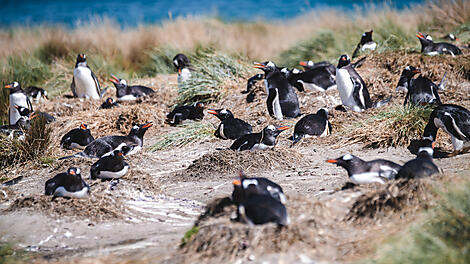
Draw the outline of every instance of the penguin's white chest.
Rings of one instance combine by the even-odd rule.
[[[184,68],[180,71],[182,72],[178,75],[178,83],[184,82],[190,78],[191,77],[191,73],[189,69],[188,68]]]
[[[336,72],[336,77],[337,87],[340,97],[342,101],[343,105],[351,107],[357,106],[354,100],[353,95],[354,86],[351,80],[350,75],[347,70],[343,69],[337,69]]]
[[[376,49],[377,45],[375,42],[369,42],[365,44],[361,47],[361,51],[369,50],[373,50],[372,51]]]
[[[10,110],[9,108],[10,116],[10,124],[13,125],[19,120],[21,116],[15,106],[16,105],[27,108],[29,108],[27,101],[27,97],[25,94],[21,93],[12,93],[14,94],[10,94],[9,98],[10,102]]]
[[[78,67],[74,69],[75,91],[77,95],[79,98],[83,98],[100,99],[100,95],[98,94],[96,85],[94,79],[93,79],[91,71],[88,67],[78,66]]]

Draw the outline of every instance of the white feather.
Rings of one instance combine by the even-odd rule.
[[[98,94],[95,82],[93,76],[92,78],[91,70],[87,67],[79,66],[74,69],[75,92],[79,98],[96,99],[100,99],[100,95]]]

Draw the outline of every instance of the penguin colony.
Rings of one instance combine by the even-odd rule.
[[[301,113],[297,92],[337,90],[345,110],[360,112],[387,104],[390,98],[379,102],[372,102],[367,86],[356,69],[364,62],[365,56],[353,64],[348,54],[340,56],[336,67],[328,62],[300,61],[299,65],[304,66],[303,70],[280,67],[271,61],[253,63],[254,67],[263,71],[247,80],[247,102],[252,102],[255,97],[253,85],[264,78],[267,114],[278,120],[302,117],[295,125],[293,134],[290,138],[293,145],[307,137],[323,137],[331,134],[333,128],[328,119],[328,108],[321,108],[315,113]],[[470,148],[470,111],[458,105],[442,104],[438,92],[445,89],[445,73],[438,85],[422,75],[414,79],[422,71],[411,65],[405,65],[395,91],[406,93],[404,105],[431,105],[435,107],[429,118],[416,157],[402,165],[383,159],[366,161],[351,154],[345,154],[339,158],[325,160],[345,169],[350,180],[353,184],[385,183],[391,180],[403,178],[424,178],[440,172],[433,160],[433,150],[438,128],[450,135],[455,153],[467,152]],[[69,150],[82,149],[74,154],[59,159],[80,158],[98,159],[90,168],[90,179],[113,180],[125,176],[131,167],[124,158],[142,150],[145,132],[154,124],[150,122],[142,124],[134,124],[127,136],[113,135],[95,138],[85,123],[63,135],[59,147]],[[286,208],[287,200],[281,186],[266,178],[251,178],[240,172],[239,178],[233,181],[232,202],[238,206],[234,220],[251,225],[270,223],[285,227],[290,222]],[[290,127],[269,125],[256,133],[250,124],[238,118],[228,109],[208,109],[208,113],[218,118],[220,122],[214,134],[216,138],[233,141],[229,149],[235,151],[261,151],[275,147],[278,136]],[[46,113],[33,111],[31,100],[37,103],[48,99],[47,90],[32,85],[23,91],[20,84],[16,81],[4,87],[10,90],[9,103],[9,125],[1,126],[0,131],[9,136],[14,132],[27,130],[33,117],[41,115],[51,122],[55,119]],[[60,173],[45,182],[45,194],[55,197],[86,198],[90,193],[90,186],[83,180],[80,168],[72,167],[65,172]],[[74,97],[86,99],[101,99],[106,91],[102,91],[98,79],[87,64],[86,55],[81,53],[77,57],[72,79],[71,90]],[[115,85],[117,102],[134,101],[155,92],[152,88],[139,85],[128,85],[127,81],[112,74],[110,81]],[[198,121],[204,119],[204,103],[198,102],[191,105],[177,105],[167,116],[166,123],[176,126],[188,120]],[[417,36],[422,46],[421,52],[430,56],[442,54],[456,56],[463,52],[451,43],[434,43],[431,36],[418,32]],[[178,54],[172,59],[177,72],[179,85],[191,78],[192,69],[189,58],[183,54]],[[372,40],[372,30],[363,34],[353,53],[352,59],[369,50],[375,50],[378,44]],[[107,98],[101,105],[101,110],[120,106],[113,98]],[[450,40],[456,40],[455,35],[447,35]]]

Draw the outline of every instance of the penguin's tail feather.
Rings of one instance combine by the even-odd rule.
[[[445,72],[442,79],[441,80],[438,86],[438,89],[441,90],[445,90],[446,78],[445,80],[447,72]]]
[[[292,147],[293,146],[300,141],[303,137],[302,135],[294,134],[295,135],[291,135],[293,136],[288,138],[293,141]]]
[[[390,102],[392,98],[392,96],[389,97],[383,100],[375,102],[373,106],[373,108],[378,108],[383,106]]]

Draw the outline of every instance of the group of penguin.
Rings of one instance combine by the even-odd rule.
[[[412,79],[421,70],[409,65],[404,68],[396,89],[407,93],[404,104],[420,105],[427,104],[435,105],[423,134],[417,157],[401,166],[393,162],[381,159],[366,161],[350,154],[326,161],[342,167],[346,170],[351,181],[357,184],[382,183],[392,179],[425,177],[440,172],[432,160],[434,144],[438,129],[442,129],[451,136],[455,151],[467,151],[470,147],[470,111],[460,106],[441,103],[438,90],[444,90],[445,74],[438,86],[424,76]],[[355,69],[361,65],[365,58],[353,63],[347,54],[340,56],[337,67],[327,62],[301,61],[304,70],[282,68],[269,61],[261,63],[255,62],[254,67],[262,70],[264,74],[258,74],[248,79],[246,92],[248,102],[253,101],[255,94],[252,88],[256,81],[264,79],[267,96],[266,101],[268,114],[279,120],[301,116],[298,99],[294,87],[299,91],[311,90],[322,91],[337,89],[343,105],[346,109],[359,112],[386,104],[391,98],[378,102],[372,102],[364,81]],[[85,148],[81,152],[60,159],[80,157],[99,159],[90,167],[90,179],[118,179],[128,173],[130,166],[123,157],[142,150],[144,133],[153,125],[149,123],[134,125],[127,136],[107,136],[95,139],[85,123],[63,135],[60,146],[65,149]],[[237,206],[237,219],[248,224],[261,224],[273,222],[281,226],[287,225],[289,220],[285,206],[286,198],[280,186],[265,178],[248,178],[241,172],[240,179],[233,182],[234,190],[231,198]],[[209,109],[208,113],[217,117],[221,121],[214,134],[219,139],[234,140],[229,149],[236,151],[253,150],[263,150],[275,147],[277,136],[290,127],[269,125],[259,132],[254,134],[251,125],[233,115],[229,109]],[[43,88],[31,87],[26,94],[17,81],[6,86],[10,91],[9,126],[19,126],[23,129],[34,116],[31,102],[28,95],[36,101],[47,97],[47,93]],[[45,183],[45,194],[57,197],[87,197],[91,188],[83,179],[79,168],[71,167],[66,172],[58,174]],[[89,99],[101,99],[104,94],[96,77],[87,64],[85,54],[79,54],[76,61],[71,88],[74,97]],[[294,144],[306,136],[328,136],[333,130],[328,118],[328,109],[322,108],[315,113],[303,116],[296,124],[291,138]],[[167,116],[167,121],[171,126],[180,124],[185,120],[201,120],[204,116],[204,104],[200,102],[191,105],[176,106]],[[117,101],[132,101],[155,92],[150,88],[143,86],[128,86],[127,81],[112,75],[110,81],[115,85]],[[447,43],[434,43],[429,35],[418,33],[417,35],[422,45],[422,52],[428,55],[447,54],[454,56],[462,53],[457,46]],[[183,54],[178,54],[173,58],[173,63],[178,72],[178,85],[189,79],[193,70],[187,57]],[[372,39],[372,30],[364,33],[353,54],[353,58],[365,50],[373,50],[378,46]],[[107,98],[100,108],[106,109],[119,105],[111,98]]]

